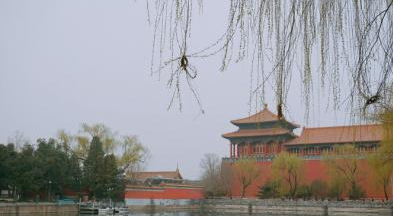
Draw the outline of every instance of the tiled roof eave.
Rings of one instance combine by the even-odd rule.
[[[237,126],[240,125],[251,124],[266,123],[276,122],[280,120],[278,119],[276,120],[263,121],[259,120],[254,120],[246,122],[243,122],[239,120],[231,120],[230,122],[235,125]]]
[[[285,119],[278,119],[276,120],[262,121],[254,120],[256,121],[243,122],[239,122],[239,120],[231,120],[230,122],[235,125],[237,126],[242,125],[252,124],[265,123],[269,123],[281,121],[283,120],[284,121],[296,128],[299,128],[300,126],[301,125],[291,122],[290,122]]]
[[[267,137],[276,136],[289,135],[293,137],[296,137],[296,135],[290,132],[280,133],[265,134],[261,135],[251,134],[252,135],[245,134],[234,132],[233,133],[223,134],[222,137],[227,139],[236,138],[241,138],[258,137]],[[236,134],[238,135],[235,135]]]
[[[284,143],[285,146],[305,145],[330,145],[343,144],[360,143],[368,143],[375,142],[379,142],[381,141],[376,139],[374,140],[359,140],[351,141],[333,142],[328,142],[314,143],[316,142],[310,143],[305,142],[299,143]]]

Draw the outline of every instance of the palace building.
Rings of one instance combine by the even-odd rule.
[[[183,178],[178,168],[174,171],[144,172],[130,172],[127,176],[128,183],[127,183],[124,196],[126,205],[130,208],[137,208],[151,205],[162,206],[183,206],[192,205],[194,202],[203,198],[203,187],[197,182],[190,181]]]
[[[231,133],[224,134],[223,137],[230,140],[230,158],[236,158],[244,156],[251,156],[272,157],[283,150],[285,143],[297,137],[292,131],[300,125],[286,121],[284,118],[280,119],[268,109],[266,104],[264,109],[258,113],[249,117],[230,121],[240,129]]]
[[[298,136],[292,131],[300,127],[298,124],[288,121],[284,118],[280,118],[269,110],[266,104],[264,109],[252,116],[231,121],[231,123],[238,127],[238,130],[230,133],[223,134],[222,136],[230,141],[229,150],[229,158],[224,158],[222,162],[232,163],[243,157],[250,157],[255,158],[263,173],[246,191],[246,196],[250,197],[254,197],[258,194],[259,187],[271,178],[271,165],[272,161],[277,154],[283,151],[297,155],[304,160],[305,169],[303,182],[309,185],[312,181],[319,180],[327,181],[328,177],[327,167],[322,159],[323,152],[332,150],[334,145],[354,144],[359,151],[371,152],[377,149],[382,138],[382,126],[378,124],[326,127],[302,128],[302,133]],[[375,187],[373,183],[372,175],[369,175],[369,168],[365,159],[360,160],[361,169],[359,183],[365,191],[367,196],[371,198],[383,198],[383,192]],[[232,187],[232,194],[240,196],[240,189],[239,182]]]

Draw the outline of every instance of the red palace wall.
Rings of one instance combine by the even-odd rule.
[[[384,198],[383,189],[374,182],[374,178],[372,172],[369,167],[366,160],[362,160],[359,164],[359,176],[358,181],[363,190],[366,192],[366,198],[382,199]],[[321,179],[327,183],[329,182],[329,177],[327,168],[323,161],[319,160],[304,160],[304,174],[301,180],[301,184],[306,184],[308,185],[315,180]],[[260,187],[267,181],[272,178],[271,166],[272,162],[266,161],[264,162],[257,162],[257,165],[261,167],[261,174],[246,190],[245,197],[256,197],[258,193]],[[241,197],[241,190],[240,183],[235,177],[232,188],[232,193],[234,197]],[[389,198],[393,193],[393,186],[391,185],[388,190]]]
[[[165,188],[149,188],[145,188],[136,189],[136,188],[131,189],[127,189],[125,193],[125,198],[128,199],[202,199],[203,197],[203,188],[169,188],[163,187]]]

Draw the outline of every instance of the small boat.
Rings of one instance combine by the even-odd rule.
[[[82,215],[94,215],[99,213],[99,209],[93,205],[80,205],[79,208],[79,214]]]
[[[114,209],[110,208],[106,207],[108,208],[102,208],[98,209],[98,214],[101,215],[113,215],[114,213]]]
[[[116,207],[114,211],[116,212],[114,213],[121,215],[125,215],[129,213],[129,209],[126,207]]]

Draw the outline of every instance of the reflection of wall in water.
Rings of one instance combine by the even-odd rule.
[[[147,206],[151,205],[166,206],[176,206],[189,205],[194,203],[195,201],[188,199],[125,199],[126,205],[127,206]]]

